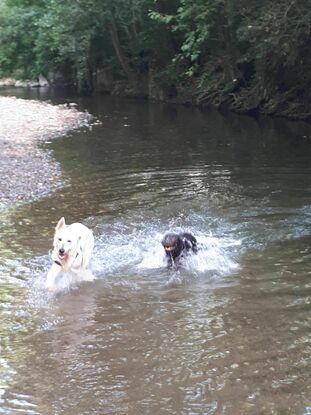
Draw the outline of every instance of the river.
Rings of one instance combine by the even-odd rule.
[[[311,126],[269,118],[256,119],[213,111],[99,96],[94,98],[76,99],[79,109],[86,109],[103,123],[42,144],[60,165],[62,173],[62,186],[37,201],[1,211],[0,274],[0,414],[55,415],[221,414],[234,415],[311,415],[310,345],[311,259]],[[96,243],[92,266],[96,279],[52,295],[44,293],[43,282],[50,263],[49,257],[55,224],[62,215],[67,222],[82,221],[94,231]],[[199,241],[199,253],[188,258],[181,269],[166,269],[161,238],[166,231],[191,231]],[[39,96],[57,103],[64,101],[64,96]],[[38,90],[26,97],[37,98]]]

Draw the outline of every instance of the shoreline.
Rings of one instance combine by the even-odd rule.
[[[89,126],[92,116],[86,112],[78,112],[74,106],[60,105],[53,105],[45,102],[0,96],[0,143],[1,149],[0,178],[0,209],[9,208],[16,205],[33,201],[47,194],[61,186],[61,169],[59,163],[54,159],[50,151],[39,144],[51,139],[65,135],[70,131]]]
[[[134,84],[132,85],[127,82],[116,81],[110,85],[101,86],[97,85],[94,89],[92,94],[94,97],[98,95],[109,95],[113,97],[136,99],[144,99],[152,103],[179,105],[184,106],[204,109],[208,108],[212,108],[224,113],[229,112],[240,115],[245,115],[253,117],[264,116],[275,117],[291,121],[301,121],[311,124],[311,107],[305,103],[291,100],[286,100],[284,96],[280,95],[271,98],[265,102],[258,101],[257,97],[245,95],[243,91],[222,95],[219,90],[215,89],[206,90],[204,94],[197,91],[195,87],[185,88],[178,88],[177,93],[172,96],[167,95],[161,88],[154,88],[148,90]],[[13,78],[0,78],[0,91],[19,89],[33,90],[40,89],[40,85],[39,80],[27,81],[19,81]],[[52,89],[56,86],[47,82],[43,89],[45,90]],[[68,86],[59,84],[58,86],[62,88],[68,88]]]

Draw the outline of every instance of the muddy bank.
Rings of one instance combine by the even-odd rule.
[[[55,106],[48,103],[19,99],[12,97],[0,97],[0,140],[1,152],[0,175],[0,207],[7,207],[19,203],[30,202],[60,186],[61,182],[61,168],[41,143],[48,140],[65,134],[74,129],[88,126],[92,118],[87,112],[79,112],[75,108],[62,105]]]

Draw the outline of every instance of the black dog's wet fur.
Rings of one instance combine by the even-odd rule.
[[[184,257],[190,249],[193,253],[197,253],[197,240],[192,234],[188,233],[174,234],[176,233],[169,233],[164,236],[162,243],[165,251],[169,266],[178,265],[180,259]],[[165,249],[168,246],[173,249],[169,252]]]

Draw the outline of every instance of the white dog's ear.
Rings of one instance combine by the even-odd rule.
[[[82,236],[80,236],[82,235],[78,236],[77,243],[77,251],[83,255],[84,248],[83,243]]]
[[[55,230],[58,231],[64,227],[66,226],[65,219],[63,216],[58,222],[56,226]]]
[[[82,256],[82,261],[81,263],[82,267],[86,268],[88,265],[90,261],[91,256],[94,244],[91,238],[87,237],[89,238],[84,239],[81,237],[80,236],[78,243],[79,248]]]
[[[78,236],[76,248],[77,254],[78,252],[81,256],[80,259],[82,264],[83,264],[84,254],[84,248],[82,243],[82,239],[81,235],[79,236]]]

